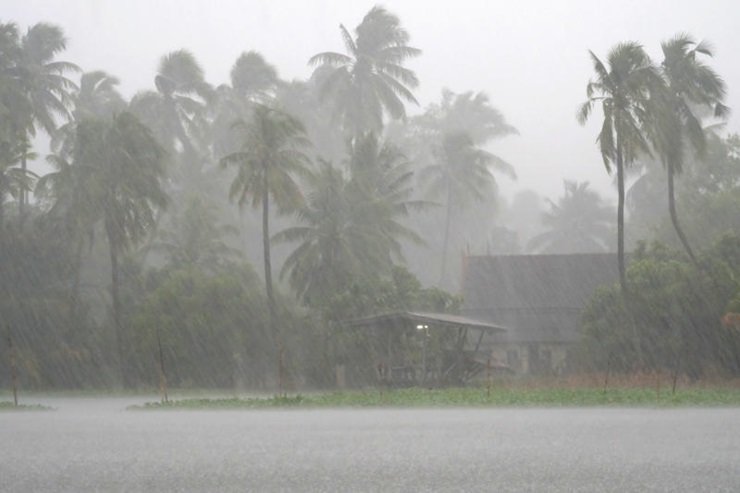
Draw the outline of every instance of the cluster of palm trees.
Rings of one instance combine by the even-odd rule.
[[[244,52],[234,63],[228,84],[210,85],[194,55],[182,49],[162,57],[151,89],[137,93],[128,102],[118,91],[119,80],[103,71],[83,72],[77,82],[70,77],[81,70],[76,65],[58,59],[67,42],[60,28],[41,22],[22,34],[16,24],[0,24],[0,228],[3,238],[22,235],[29,211],[39,216],[75,251],[75,276],[71,286],[73,310],[81,303],[82,265],[100,236],[105,237],[110,269],[111,324],[115,330],[119,365],[123,365],[128,337],[121,290],[122,262],[189,264],[213,271],[240,257],[229,223],[227,201],[260,211],[265,291],[268,302],[270,326],[281,351],[279,298],[274,285],[271,247],[274,242],[294,245],[280,272],[302,302],[316,308],[359,281],[387,276],[403,259],[404,244],[424,244],[424,240],[406,219],[417,210],[445,210],[445,259],[451,222],[471,198],[479,199],[496,189],[492,169],[514,176],[512,166],[482,148],[492,138],[516,132],[480,93],[444,94],[441,105],[432,105],[423,115],[408,119],[405,104],[418,104],[413,93],[419,80],[404,62],[420,54],[397,17],[380,6],[372,8],[353,31],[339,27],[347,53],[323,52],[308,60],[315,69],[308,81],[284,82],[258,52]],[[40,178],[28,168],[33,138],[41,128],[48,134],[52,153],[46,159],[52,170]],[[8,198],[18,202],[16,223],[4,221]],[[415,192],[416,186],[426,184],[427,196]],[[441,279],[445,277],[445,261],[441,263]],[[274,220],[283,227],[275,234]],[[293,221],[278,217],[291,214]]]
[[[596,77],[587,86],[587,100],[579,109],[577,118],[583,125],[590,116],[594,106],[601,105],[604,118],[597,139],[604,163],[609,173],[615,165],[618,191],[618,249],[620,284],[623,292],[627,292],[627,285],[624,255],[625,247],[624,223],[625,177],[628,168],[641,156],[656,156],[666,169],[668,207],[672,224],[686,252],[694,264],[699,265],[696,256],[680,224],[676,208],[674,180],[681,172],[690,152],[700,155],[705,152],[707,137],[702,125],[702,118],[708,116],[722,118],[729,111],[724,105],[725,85],[717,73],[703,61],[702,57],[712,57],[712,50],[706,42],[697,42],[688,34],[680,34],[662,44],[663,60],[659,65],[653,62],[640,44],[632,42],[620,43],[609,52],[605,63],[591,52]]]

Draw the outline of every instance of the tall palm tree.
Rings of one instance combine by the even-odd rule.
[[[543,213],[542,222],[547,230],[531,239],[528,245],[529,249],[545,253],[573,253],[602,252],[608,250],[608,246],[612,236],[610,225],[613,214],[612,208],[604,203],[598,193],[589,189],[588,181],[580,183],[566,180],[564,184],[564,195],[559,198],[557,202],[548,199],[550,211]]]
[[[352,279],[367,279],[390,273],[395,262],[402,261],[401,240],[422,243],[422,239],[412,230],[399,221],[413,210],[423,208],[427,203],[410,199],[412,191],[412,176],[406,159],[395,146],[382,143],[371,133],[356,142],[351,148],[349,163],[352,178],[346,179],[342,171],[323,161],[318,172],[309,176],[307,182],[309,192],[307,204],[299,210],[297,215],[300,225],[287,228],[272,237],[275,241],[300,243],[283,264],[281,276],[288,274],[290,282],[299,298],[310,305],[348,288]]]
[[[413,71],[403,66],[405,60],[419,55],[421,50],[408,46],[409,34],[401,26],[398,18],[380,6],[375,6],[365,16],[356,29],[354,38],[343,24],[339,27],[347,54],[332,52],[319,53],[309,60],[309,64],[318,67],[313,76],[321,80],[321,96],[331,95],[336,112],[350,136],[356,138],[365,133],[382,129],[384,112],[394,119],[402,119],[406,115],[404,101],[418,104],[411,90],[418,86],[418,80]]]
[[[178,50],[161,57],[155,81],[156,91],[146,91],[136,94],[131,101],[131,110],[139,119],[153,130],[157,138],[168,154],[174,158],[181,157],[180,168],[175,171],[181,174],[197,173],[200,169],[205,152],[204,145],[200,138],[205,132],[207,103],[213,100],[214,92],[210,85],[205,81],[204,72],[193,55],[188,50]]]
[[[60,155],[66,157],[70,157],[75,137],[76,123],[88,119],[105,119],[126,109],[126,103],[118,91],[119,79],[103,71],[84,72],[81,76],[79,86],[70,92],[70,96],[73,106],[70,121],[59,127],[52,137],[51,147]]]
[[[212,107],[213,121],[211,125],[212,134],[211,138],[214,148],[214,153],[218,155],[229,154],[239,149],[240,143],[232,130],[233,123],[239,119],[246,120],[250,118],[253,105],[258,103],[267,104],[273,99],[279,83],[279,79],[275,67],[268,63],[260,53],[253,51],[242,53],[235,62],[230,72],[230,84],[222,84],[216,88],[216,97]]]
[[[249,203],[255,208],[262,208],[262,224],[264,273],[270,320],[270,328],[276,338],[278,353],[278,380],[281,393],[283,382],[282,339],[276,323],[277,317],[272,275],[269,222],[271,197],[279,212],[294,211],[303,204],[303,196],[295,180],[297,175],[304,175],[311,162],[305,151],[309,144],[302,123],[287,113],[261,104],[256,104],[250,121],[239,120],[233,125],[242,143],[241,150],[223,157],[220,162],[223,167],[235,166],[238,170],[230,188],[229,197],[241,207]]]
[[[353,274],[359,271],[366,259],[365,251],[367,247],[361,225],[354,221],[350,204],[351,199],[348,189],[348,181],[340,169],[333,167],[329,162],[321,162],[318,171],[309,175],[306,180],[308,191],[306,205],[297,211],[297,218],[300,224],[283,230],[273,236],[273,241],[288,243],[298,242],[298,245],[286,259],[280,273],[281,278],[286,275],[297,296],[309,305],[325,300],[332,294],[337,292],[347,285]]]
[[[618,192],[617,223],[618,231],[618,264],[622,293],[627,291],[624,251],[624,228],[625,168],[631,165],[639,153],[650,153],[645,134],[645,124],[648,118],[651,91],[660,85],[660,77],[655,67],[641,45],[633,42],[620,43],[609,51],[606,66],[593,52],[589,51],[596,74],[595,79],[589,82],[586,89],[587,101],[582,104],[577,114],[578,120],[583,126],[588,119],[594,106],[600,103],[604,117],[597,140],[607,172],[611,174],[612,164],[616,164]]]
[[[121,377],[126,381],[124,358],[125,337],[120,304],[120,257],[132,246],[139,244],[154,226],[156,210],[166,207],[168,199],[163,187],[165,151],[159,144],[148,127],[144,126],[131,112],[122,112],[109,119],[91,119],[78,123],[74,162],[89,171],[85,183],[90,199],[96,206],[107,237],[111,264],[111,295]]]
[[[422,178],[428,181],[430,186],[429,191],[432,197],[444,197],[446,207],[442,257],[440,272],[440,284],[447,280],[447,261],[450,231],[453,214],[471,201],[481,201],[496,185],[494,170],[512,178],[516,177],[513,167],[501,158],[478,147],[468,133],[452,133],[444,135],[441,144],[435,150],[435,162],[422,170]]]
[[[5,221],[5,201],[8,196],[17,199],[23,194],[31,190],[36,176],[32,171],[22,168],[19,164],[23,158],[31,156],[25,149],[14,146],[9,142],[0,142],[0,235],[4,235]]]
[[[66,48],[66,39],[61,28],[47,23],[38,23],[29,28],[21,38],[14,72],[27,101],[30,114],[21,117],[26,127],[22,128],[21,137],[27,147],[35,133],[38,125],[50,135],[56,130],[57,124],[56,118],[69,119],[72,101],[69,92],[75,88],[75,84],[64,75],[68,72],[80,71],[77,66],[69,62],[56,60],[56,56]],[[28,201],[26,191],[20,196],[21,219],[23,216],[23,208]],[[27,170],[27,160],[25,156],[21,159],[21,169]]]
[[[706,138],[699,111],[708,112],[715,117],[723,117],[730,111],[722,104],[725,94],[725,84],[717,73],[699,59],[700,55],[711,57],[713,52],[706,42],[697,43],[689,34],[679,34],[668,41],[661,44],[664,57],[661,67],[665,85],[656,95],[656,104],[653,108],[654,128],[653,140],[667,173],[667,184],[669,213],[674,228],[685,250],[693,262],[698,265],[697,259],[680,225],[676,209],[674,185],[675,176],[682,172],[686,156],[687,147],[691,147],[700,157],[706,153]]]

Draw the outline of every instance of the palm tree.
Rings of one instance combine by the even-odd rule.
[[[710,111],[713,117],[724,117],[729,111],[722,103],[725,95],[725,84],[716,72],[699,60],[699,55],[712,56],[712,50],[706,42],[697,43],[687,34],[680,34],[662,44],[664,58],[661,67],[665,85],[657,94],[653,117],[655,126],[653,140],[667,173],[667,184],[669,212],[673,226],[684,248],[694,264],[698,265],[697,259],[680,225],[676,209],[674,186],[675,176],[681,173],[686,159],[686,150],[688,146],[692,147],[699,156],[705,155],[706,146],[706,136],[697,111]]]
[[[23,149],[14,148],[10,142],[4,141],[0,143],[0,235],[4,235],[5,219],[5,201],[8,196],[19,199],[22,194],[31,190],[36,176],[33,172],[17,165],[25,158],[34,156]]]
[[[532,238],[528,244],[528,248],[535,251],[544,253],[605,252],[612,237],[610,225],[613,212],[611,207],[604,204],[600,196],[589,188],[588,182],[579,183],[565,180],[564,185],[564,195],[558,199],[557,203],[549,199],[550,211],[543,213],[542,223],[548,230]]]
[[[180,173],[189,173],[200,169],[201,161],[204,154],[203,143],[198,140],[205,132],[207,103],[213,100],[213,90],[205,80],[203,71],[194,56],[188,50],[178,50],[163,56],[160,61],[155,81],[156,91],[146,91],[136,94],[131,102],[131,111],[153,130],[160,143],[171,156],[183,156],[182,166],[186,169],[179,169]]]
[[[356,141],[350,150],[349,167],[353,176],[347,180],[342,171],[323,161],[317,173],[310,175],[306,181],[309,189],[307,204],[298,211],[297,217],[301,225],[290,227],[278,233],[272,238],[277,242],[301,242],[286,260],[281,271],[281,277],[287,274],[292,287],[304,302],[311,304],[323,301],[349,287],[352,280],[373,278],[390,273],[396,261],[402,261],[401,240],[424,243],[415,232],[399,221],[413,210],[423,208],[427,203],[410,199],[412,174],[409,170],[406,158],[395,146],[383,144],[371,133]]]
[[[435,149],[435,163],[428,166],[423,170],[422,177],[430,182],[430,194],[434,197],[444,196],[446,207],[442,257],[440,272],[440,284],[446,281],[447,258],[452,217],[455,211],[462,208],[471,200],[480,201],[496,187],[496,181],[492,170],[505,174],[512,178],[516,176],[512,166],[501,158],[476,146],[468,133],[453,133],[444,135],[441,145]]]
[[[347,53],[325,52],[317,54],[309,60],[309,64],[318,67],[313,76],[321,80],[321,97],[331,95],[334,101],[335,114],[340,117],[345,129],[353,139],[365,133],[382,129],[384,112],[394,119],[402,119],[406,115],[404,101],[419,104],[411,91],[419,85],[415,73],[402,65],[406,60],[419,55],[421,51],[408,45],[409,35],[401,26],[398,18],[380,6],[375,6],[365,16],[355,30],[356,38],[352,36],[344,25],[340,25],[340,31]]]
[[[97,209],[107,237],[111,264],[111,296],[120,370],[125,383],[124,360],[124,329],[121,317],[120,293],[120,257],[132,246],[139,244],[154,226],[156,210],[166,207],[168,199],[163,189],[162,181],[165,174],[164,162],[165,152],[154,137],[150,129],[145,126],[130,112],[123,112],[105,120],[86,120],[78,123],[74,162],[90,173],[85,179],[86,193]]]
[[[239,149],[240,143],[232,131],[233,123],[239,119],[246,120],[250,118],[253,105],[257,103],[267,104],[273,99],[279,83],[279,79],[275,67],[268,63],[257,51],[243,52],[237,59],[232,67],[230,74],[231,85],[223,84],[217,87],[215,103],[213,107],[212,140],[214,147],[214,152],[219,155],[229,154]]]
[[[21,115],[20,135],[25,146],[29,146],[30,140],[35,135],[37,124],[51,136],[56,128],[56,116],[68,120],[70,116],[69,111],[72,103],[69,92],[75,88],[75,84],[64,76],[67,71],[80,71],[77,66],[68,62],[56,60],[56,56],[66,48],[66,39],[61,28],[50,24],[38,23],[28,29],[26,34],[20,39],[18,55],[13,72],[27,101],[27,108],[30,113],[26,115]],[[22,192],[19,202],[21,219],[24,217],[23,208],[28,201],[26,192]],[[24,153],[21,162],[21,168],[25,171],[27,167],[27,159]]]
[[[276,324],[276,305],[273,289],[270,243],[269,218],[271,196],[279,212],[295,211],[303,204],[303,196],[295,180],[296,175],[304,175],[311,161],[304,151],[310,144],[305,135],[305,130],[301,122],[284,112],[261,104],[256,104],[250,121],[239,120],[234,125],[242,144],[241,150],[223,157],[220,162],[223,167],[236,166],[237,172],[230,188],[229,197],[241,207],[251,202],[252,208],[262,208],[262,228],[265,284],[270,316],[270,329],[275,334],[279,358],[278,371],[279,389],[282,393],[283,376],[282,357],[282,340]]]
[[[648,108],[651,89],[659,85],[660,79],[656,69],[642,47],[638,43],[629,42],[619,44],[610,51],[607,57],[608,68],[594,53],[589,51],[597,77],[586,85],[587,100],[579,109],[577,119],[583,126],[589,117],[594,105],[601,103],[604,119],[597,139],[606,171],[611,174],[611,164],[616,164],[617,172],[618,198],[617,216],[618,236],[618,263],[621,289],[625,294],[627,289],[624,253],[624,230],[625,168],[631,165],[639,153],[650,153],[644,131],[644,125],[648,118]]]
[[[77,122],[89,119],[104,119],[125,110],[126,103],[118,91],[119,79],[103,71],[94,71],[81,74],[79,87],[69,93],[74,108],[71,113],[72,118],[58,129],[52,137],[51,147],[61,156],[68,157],[72,154],[72,147],[75,139]]]
[[[289,243],[300,242],[285,261],[280,273],[281,278],[287,275],[290,284],[299,298],[309,305],[323,301],[346,286],[354,273],[358,272],[363,265],[367,266],[365,251],[367,247],[362,229],[362,225],[353,220],[350,205],[351,198],[348,189],[348,182],[341,170],[334,167],[329,162],[321,162],[318,172],[310,174],[306,180],[308,189],[307,204],[297,211],[297,218],[301,225],[289,227],[274,235],[273,241]]]

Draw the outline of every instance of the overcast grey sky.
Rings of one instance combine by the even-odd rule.
[[[506,192],[527,187],[553,198],[561,194],[563,179],[588,180],[601,191],[611,193],[611,179],[606,175],[594,142],[600,111],[595,114],[593,123],[582,129],[575,120],[575,110],[585,95],[585,86],[592,73],[587,49],[603,57],[616,42],[631,40],[641,42],[655,59],[660,59],[660,42],[681,31],[712,42],[717,54],[711,64],[724,77],[729,89],[728,105],[740,112],[740,64],[736,50],[740,47],[740,2],[728,0],[692,1],[682,0],[558,1],[394,0],[379,3],[398,15],[411,36],[411,45],[423,49],[423,55],[410,63],[422,82],[416,97],[423,106],[438,100],[443,86],[457,92],[484,91],[521,134],[494,142],[489,149],[513,163],[519,176],[517,183],[500,182]],[[70,42],[63,58],[76,63],[85,70],[102,69],[120,77],[125,95],[153,87],[153,78],[158,59],[167,52],[181,48],[190,49],[204,67],[209,81],[215,84],[225,82],[231,65],[242,51],[257,50],[276,66],[284,79],[305,78],[312,73],[306,62],[316,52],[342,49],[338,28],[340,22],[353,29],[376,2],[325,0],[117,0],[2,0],[1,21],[16,21],[23,29],[34,22],[47,21],[63,26]],[[738,132],[738,116],[729,119],[728,131]]]

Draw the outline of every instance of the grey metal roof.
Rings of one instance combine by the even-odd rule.
[[[463,316],[428,312],[419,312],[404,311],[400,312],[387,313],[374,316],[344,321],[341,324],[347,327],[377,327],[382,326],[423,325],[428,325],[430,329],[441,328],[447,329],[468,328],[478,329],[494,333],[505,332],[507,329],[502,326]]]
[[[463,313],[496,324],[500,324],[509,328],[506,334],[496,337],[509,342],[576,342],[579,338],[580,317],[582,310],[598,286],[613,283],[618,280],[617,258],[615,254],[568,254],[564,255],[530,255],[474,256],[465,258],[463,277]]]

